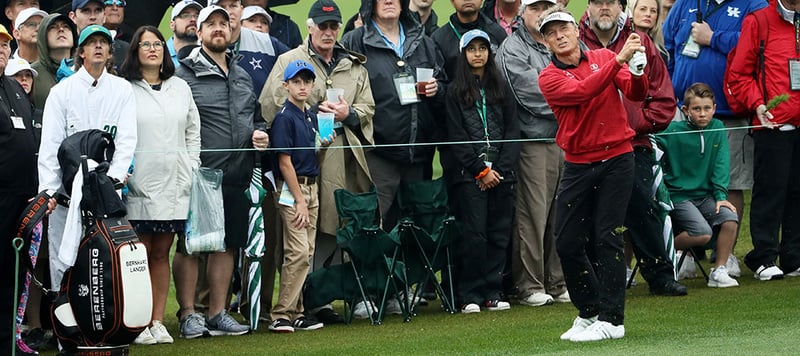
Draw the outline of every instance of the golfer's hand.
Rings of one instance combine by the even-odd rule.
[[[636,51],[644,52],[645,48],[641,44],[641,40],[638,34],[632,33],[628,38],[624,44],[622,49],[616,57],[617,63],[621,65],[630,61]]]

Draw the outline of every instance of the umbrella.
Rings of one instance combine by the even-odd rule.
[[[261,181],[262,174],[260,168],[254,168],[250,186],[245,192],[251,203],[249,211],[248,238],[248,243],[245,252],[248,259],[248,283],[247,287],[249,311],[250,329],[254,332],[257,328],[261,310],[261,259],[265,252],[265,243],[263,217],[261,205],[266,193],[262,186]]]
[[[668,190],[663,180],[663,175],[660,164],[656,163],[652,168],[654,173],[653,191],[653,195],[661,207],[660,216],[663,222],[663,234],[664,244],[667,254],[672,260],[674,267],[674,276],[677,280],[678,267],[676,257],[676,250],[674,244],[674,238],[672,228],[672,224],[669,212],[673,210],[673,206],[669,194]],[[656,162],[660,162],[664,152],[656,145],[651,135],[651,144],[655,151]]]

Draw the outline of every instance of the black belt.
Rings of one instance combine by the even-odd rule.
[[[298,183],[304,185],[311,185],[316,184],[317,177],[299,176],[297,176]]]

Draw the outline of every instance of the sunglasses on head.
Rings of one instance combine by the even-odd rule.
[[[121,7],[125,7],[127,3],[126,2],[125,0],[105,0],[103,4],[107,6],[111,6],[115,5]]]

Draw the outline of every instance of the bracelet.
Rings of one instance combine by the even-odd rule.
[[[491,170],[491,168],[487,166],[487,167],[478,174],[475,178],[477,180],[479,180],[488,175]]]

